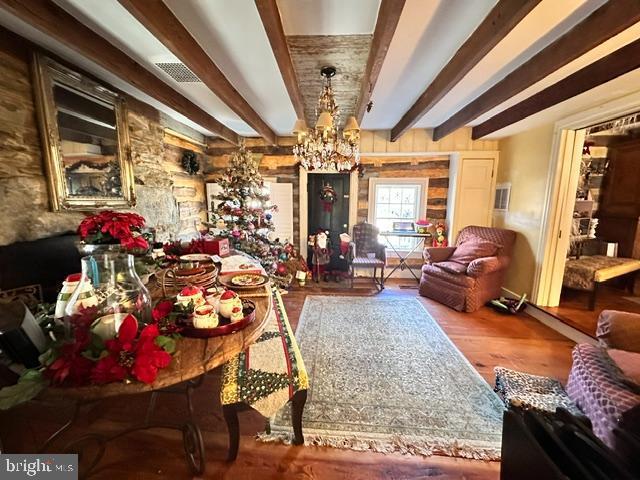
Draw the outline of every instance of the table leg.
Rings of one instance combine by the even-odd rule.
[[[399,263],[389,272],[384,280],[386,281],[399,267],[401,270],[408,269],[409,271],[418,283],[420,280],[413,270],[413,268],[408,264],[406,260],[410,257],[423,242],[419,242],[404,256],[401,255],[389,240],[385,236],[385,240],[399,259]]]
[[[202,385],[202,376],[197,379],[187,382],[183,389],[172,387],[152,392],[143,422],[121,430],[112,434],[86,433],[67,442],[61,450],[65,453],[78,453],[79,464],[89,446],[95,445],[98,449],[88,465],[85,464],[81,473],[82,478],[88,477],[103,457],[108,442],[137,431],[156,428],[172,429],[181,431],[183,435],[183,443],[186,459],[193,474],[200,475],[204,473],[206,466],[204,444],[200,430],[195,421],[192,400],[192,390]],[[170,423],[152,422],[152,417],[159,393],[173,393],[184,394],[187,400],[188,420],[183,423]],[[96,403],[96,400],[86,402],[77,401],[72,415],[69,421],[48,438],[38,451],[43,453],[48,450],[54,442],[62,437],[77,421],[82,407]]]
[[[599,282],[594,282],[594,287],[589,299],[589,310],[591,311],[595,310],[596,303],[597,297],[597,293],[599,286]]]

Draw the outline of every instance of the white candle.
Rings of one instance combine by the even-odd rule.
[[[99,318],[93,326],[93,332],[97,334],[102,340],[114,339],[118,331],[124,320],[128,314],[126,313],[117,313],[115,314],[110,314]]]

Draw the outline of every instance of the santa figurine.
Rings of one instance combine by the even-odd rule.
[[[433,238],[432,245],[434,247],[447,247],[448,243],[446,235],[445,225],[441,222],[438,222],[435,228],[435,234]]]
[[[225,318],[230,319],[233,311],[236,306],[242,309],[242,302],[240,298],[237,293],[231,290],[227,290],[220,296],[220,300],[218,304],[218,310],[220,315]]]

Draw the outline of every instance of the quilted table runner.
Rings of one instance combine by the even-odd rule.
[[[297,391],[308,389],[308,376],[299,349],[286,314],[280,293],[277,289],[272,289],[273,307],[267,328],[254,344],[225,364],[223,368],[223,378],[221,392],[221,401],[223,405],[238,403],[245,403],[266,417],[272,417],[290,400]]]

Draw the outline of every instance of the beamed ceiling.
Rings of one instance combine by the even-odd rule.
[[[640,89],[640,0],[169,0],[0,0],[0,24],[202,133],[237,142],[239,136],[260,136],[273,145],[277,136],[288,135],[297,116],[304,116],[308,123],[314,123],[316,102],[321,86],[320,67],[331,64],[338,69],[332,84],[344,118],[355,113],[364,129],[389,130],[393,140],[410,128],[431,128],[435,140],[462,126],[473,126],[473,136],[500,138],[549,122]],[[184,65],[198,78],[177,78],[170,73],[180,68],[185,74]],[[366,113],[365,105],[371,100],[374,108]]]

